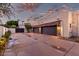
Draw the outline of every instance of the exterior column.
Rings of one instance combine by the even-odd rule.
[[[41,33],[41,27],[39,27],[39,33]]]
[[[67,11],[62,14],[62,15],[61,28],[61,36],[67,38],[69,38],[71,35],[71,31],[70,26],[72,19],[72,13]]]

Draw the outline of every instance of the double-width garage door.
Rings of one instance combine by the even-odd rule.
[[[53,25],[55,26],[46,26],[41,28],[42,34],[54,35],[57,35],[57,25]]]
[[[24,28],[16,28],[16,33],[23,33],[24,32]]]

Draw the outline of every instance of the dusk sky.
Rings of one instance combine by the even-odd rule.
[[[51,9],[56,8],[58,8],[64,5],[63,3],[43,3],[45,4],[40,4],[38,8],[36,8],[36,10],[32,12],[27,11],[21,12],[16,12],[15,15],[16,13],[15,17],[16,15],[15,19],[13,16],[11,19],[12,20],[21,19],[19,20],[24,20],[28,17],[33,16],[37,16],[41,14],[39,13],[43,13],[48,11],[46,10],[53,8]],[[79,4],[77,3],[73,4],[72,2],[72,4],[68,4],[66,5],[74,10],[79,10]],[[19,4],[17,3],[18,4],[13,4],[14,8],[15,7],[17,7],[15,6]],[[17,8],[14,9],[16,10]]]

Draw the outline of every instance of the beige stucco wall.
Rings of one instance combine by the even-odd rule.
[[[68,14],[68,24],[69,36],[70,38],[72,35],[72,19],[73,21],[72,17],[72,13],[71,10]]]
[[[61,22],[61,36],[64,37],[70,37],[71,35],[71,30],[70,25],[72,22],[72,12],[68,10],[59,10],[59,15]]]
[[[79,36],[79,11],[74,11],[73,14],[72,19],[73,17],[72,26],[72,30],[73,34],[72,32],[73,36]]]

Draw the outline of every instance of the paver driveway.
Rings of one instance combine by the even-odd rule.
[[[64,55],[71,55],[69,56],[74,55],[79,55],[79,50],[78,52],[79,48],[79,44],[74,42],[64,40],[57,38],[59,37],[53,36],[45,35],[33,33],[14,33],[16,34],[12,34],[12,38],[15,39],[16,39],[14,46],[10,48],[5,50],[4,56],[64,56],[62,55],[66,56]]]

